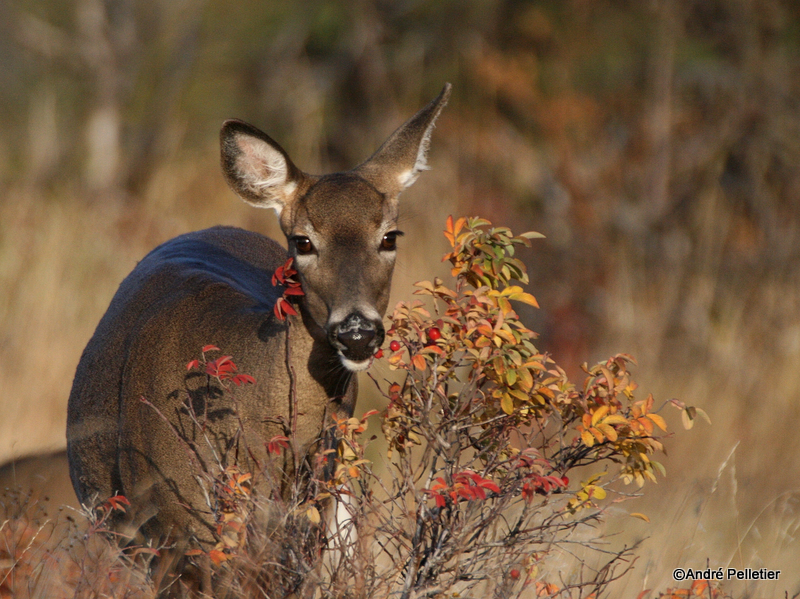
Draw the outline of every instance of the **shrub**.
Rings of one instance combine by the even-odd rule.
[[[268,539],[259,533],[259,548],[278,545],[283,550],[272,553],[271,575],[252,558],[248,563],[262,572],[259,580],[294,586],[279,591],[326,597],[373,597],[516,596],[533,591],[537,596],[596,597],[632,565],[632,547],[611,550],[594,531],[611,502],[635,495],[634,491],[665,473],[655,456],[663,451],[664,420],[654,409],[653,396],[637,399],[629,369],[634,359],[622,353],[593,366],[582,365],[587,377],[579,387],[568,379],[563,369],[535,347],[536,334],[522,323],[511,302],[538,304],[520,285],[528,283],[525,267],[515,253],[540,235],[531,232],[519,235],[479,218],[448,219],[445,233],[452,250],[443,258],[452,264],[453,287],[438,279],[417,283],[415,293],[428,301],[400,302],[392,314],[386,349],[378,353],[400,377],[395,381],[373,380],[388,404],[385,410],[332,423],[340,441],[334,457],[333,474],[323,478],[319,463],[309,470],[318,474],[310,483],[297,479],[292,504],[279,506],[285,520]],[[370,420],[379,420],[387,458],[373,465],[366,450],[379,436],[365,437]],[[222,540],[213,561],[234,569],[242,554]],[[270,441],[270,452],[279,453],[291,444],[288,436]],[[689,424],[699,411],[675,401]],[[330,505],[339,515],[326,521],[323,508]],[[294,569],[294,578],[274,575]]]

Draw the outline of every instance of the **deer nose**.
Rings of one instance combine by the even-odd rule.
[[[374,354],[375,350],[383,341],[385,334],[382,323],[369,320],[356,313],[352,313],[330,331],[331,344],[340,351],[344,358],[353,362],[361,362],[367,360]]]

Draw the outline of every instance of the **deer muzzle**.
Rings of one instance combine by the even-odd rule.
[[[345,319],[329,328],[328,336],[330,344],[337,349],[344,366],[350,370],[364,370],[369,364],[369,360],[384,341],[385,331],[381,322],[368,319],[357,313],[351,313]]]

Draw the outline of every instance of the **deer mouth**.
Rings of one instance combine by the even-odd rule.
[[[341,361],[344,367],[352,371],[364,370],[369,366],[371,358],[383,342],[385,335],[384,327],[381,322],[368,319],[357,313],[352,313],[343,320],[329,329],[328,337],[331,344],[338,352]]]

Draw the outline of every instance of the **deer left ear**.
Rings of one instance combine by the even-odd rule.
[[[448,101],[452,86],[447,82],[439,95],[394,132],[368,160],[352,171],[370,182],[380,191],[390,197],[395,198],[407,187],[414,183],[421,172],[429,169],[427,162],[427,153],[431,134],[438,116]]]
[[[222,169],[229,186],[245,201],[257,207],[274,208],[279,215],[284,207],[293,201],[307,176],[294,165],[283,148],[267,135],[255,127],[239,120],[229,120],[224,123],[220,133]]]

